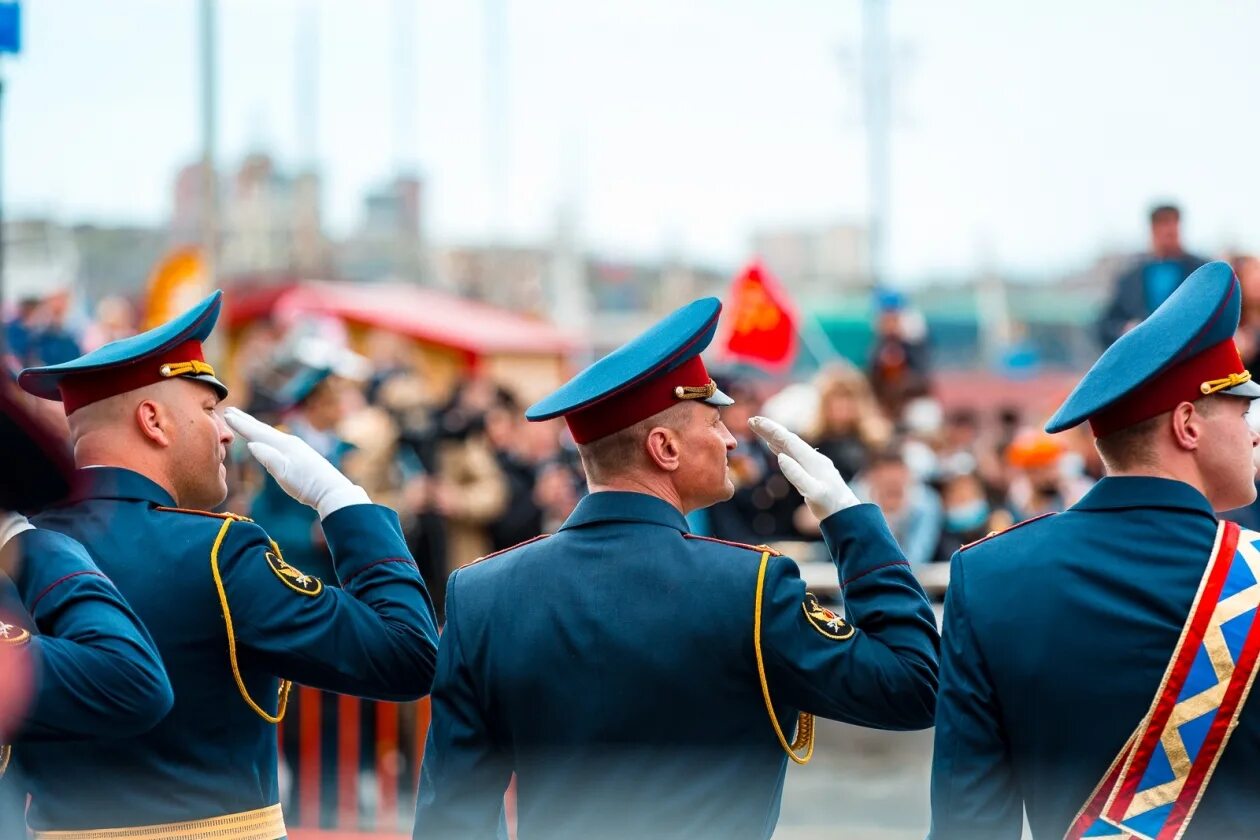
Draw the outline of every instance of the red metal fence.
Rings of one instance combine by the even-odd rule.
[[[385,837],[409,837],[430,712],[429,698],[406,704],[367,701],[304,687],[295,688],[296,700],[280,730],[281,751],[289,763],[291,794],[287,801],[298,803],[286,813],[291,838],[336,838],[347,840],[360,836],[380,840]],[[297,738],[293,740],[291,727],[296,727]]]

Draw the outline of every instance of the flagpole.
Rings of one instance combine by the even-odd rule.
[[[818,363],[820,368],[844,356],[836,350],[831,340],[813,312],[806,313],[802,311],[796,327],[796,334],[801,343],[815,359]]]

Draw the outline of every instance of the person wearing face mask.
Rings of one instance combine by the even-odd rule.
[[[952,556],[961,546],[983,538],[992,531],[1008,527],[1013,521],[1009,512],[1003,508],[995,508],[991,505],[988,491],[978,476],[973,473],[964,473],[947,478],[942,484],[940,492],[943,508],[943,524],[941,536],[934,558],[935,562],[948,562]]]
[[[1006,452],[1006,461],[1012,472],[1009,491],[1010,504],[1016,520],[1020,521],[1049,513],[1061,512],[1079,500],[1091,486],[1091,482],[1082,475],[1070,475],[1065,468],[1065,448],[1061,442],[1048,434],[1034,429],[1025,429],[1018,432]]]

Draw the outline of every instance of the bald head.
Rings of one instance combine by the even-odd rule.
[[[170,492],[180,507],[209,508],[219,504],[227,493],[223,460],[233,436],[217,412],[219,397],[212,387],[194,380],[178,378],[143,387],[91,403],[73,412],[68,419],[76,466],[110,466],[128,469],[150,478]]]
[[[76,410],[67,417],[71,439],[76,449],[76,460],[80,443],[86,439],[91,443],[97,438],[105,437],[112,441],[133,438],[132,442],[139,442],[138,436],[139,430],[132,421],[141,402],[149,401],[155,405],[165,405],[166,386],[177,384],[164,381],[93,402]]]

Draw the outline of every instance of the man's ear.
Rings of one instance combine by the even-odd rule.
[[[172,419],[166,407],[153,400],[147,399],[142,401],[136,406],[135,413],[136,424],[142,435],[160,447],[167,447],[171,445]]]
[[[648,433],[644,445],[649,458],[660,469],[670,472],[677,471],[681,465],[681,448],[677,433],[671,428],[664,426],[659,426],[651,429]]]
[[[1174,437],[1179,447],[1188,451],[1193,451],[1199,448],[1204,433],[1203,422],[1203,415],[1195,409],[1194,404],[1189,402],[1181,402],[1172,410],[1170,421]]]

